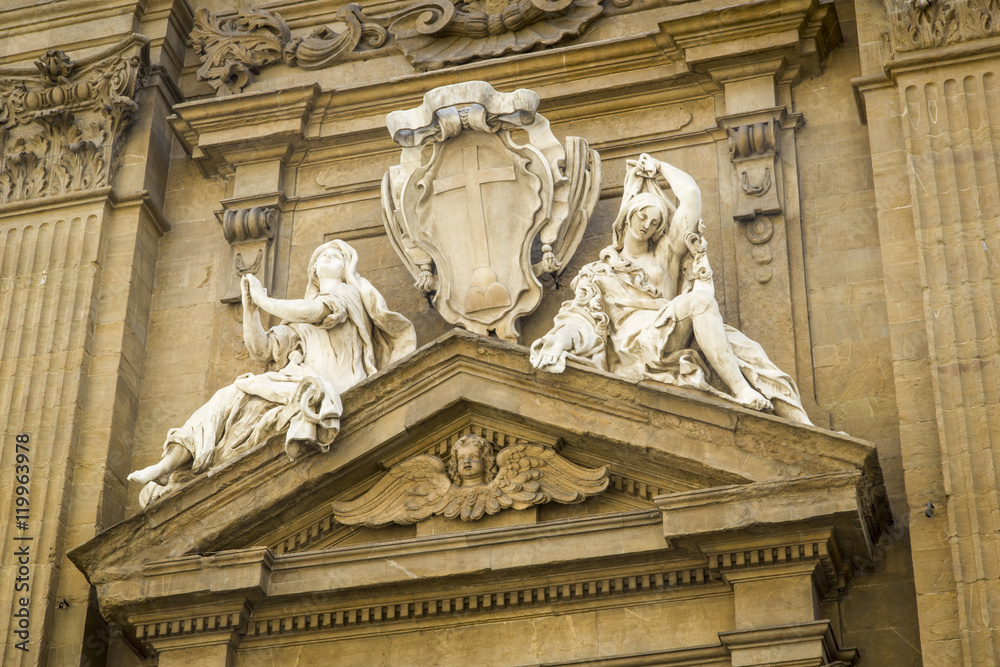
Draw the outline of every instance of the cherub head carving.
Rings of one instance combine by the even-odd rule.
[[[472,486],[485,484],[496,475],[495,455],[491,443],[481,436],[470,434],[466,434],[459,438],[451,448],[449,460],[447,466],[448,475],[457,486]]]

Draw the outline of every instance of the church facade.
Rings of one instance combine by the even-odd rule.
[[[11,0],[0,14],[0,367],[3,665],[761,665],[993,665],[1000,661],[1000,500],[995,458],[1000,450],[997,301],[1000,284],[1000,8],[989,0],[597,0],[309,2]],[[349,326],[352,338],[326,339]]]

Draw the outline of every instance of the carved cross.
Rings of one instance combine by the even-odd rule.
[[[479,170],[478,146],[468,146],[463,148],[461,170],[454,174],[434,180],[433,187],[437,194],[464,187],[467,194],[468,212],[471,224],[470,234],[476,257],[488,258],[488,242],[486,236],[485,216],[481,186],[486,183],[494,182],[515,181],[514,166],[509,166]]]

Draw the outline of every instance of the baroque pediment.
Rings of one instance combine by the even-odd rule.
[[[289,460],[279,442],[266,444],[198,478],[73,552],[73,557],[95,584],[136,574],[149,562],[225,550],[265,547],[278,554],[515,525],[534,525],[634,511],[654,511],[668,499],[713,489],[749,489],[754,485],[829,477],[869,495],[881,485],[874,448],[859,440],[742,409],[691,391],[647,381],[630,382],[572,363],[560,377],[533,370],[524,348],[455,330],[344,393],[343,430],[331,451]],[[393,466],[419,455],[445,457],[458,436],[469,433],[479,434],[499,448],[526,443],[546,448],[581,469],[608,468],[607,488],[577,504],[542,503],[526,511],[510,509],[483,518],[482,524],[432,516],[427,525],[374,527],[340,525],[332,503],[356,498],[379,482]]]

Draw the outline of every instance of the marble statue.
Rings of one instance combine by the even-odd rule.
[[[768,411],[810,425],[794,381],[770,361],[761,346],[724,322],[716,299],[703,234],[701,191],[692,177],[678,168],[644,154],[636,161],[628,160],[622,204],[613,226],[613,244],[601,250],[600,259],[583,267],[573,282],[575,297],[564,303],[550,332],[532,345],[530,361],[537,368],[556,373],[563,372],[567,358],[585,361],[613,374],[635,380],[652,379],[675,385],[693,387],[759,411]],[[677,200],[676,207],[657,183],[658,176],[663,176]]]
[[[383,219],[391,242],[423,292],[445,320],[485,336],[491,331],[504,340],[517,340],[516,320],[538,307],[542,292],[541,273],[560,274],[578,246],[600,192],[601,174],[599,155],[580,137],[566,137],[565,146],[555,138],[546,119],[536,112],[540,100],[534,92],[522,89],[508,93],[498,92],[483,81],[470,81],[429,90],[418,108],[390,113],[385,121],[394,141],[403,148],[399,165],[391,167],[382,182]]]
[[[436,514],[468,521],[479,519],[485,514],[495,514],[506,508],[521,509],[552,501],[569,504],[578,503],[604,490],[608,483],[608,471],[605,466],[595,469],[584,468],[569,461],[548,447],[531,444],[517,444],[506,447],[495,455],[491,443],[480,435],[466,434],[456,440],[451,449],[448,464],[432,454],[415,456],[392,467],[386,475],[361,496],[351,501],[333,503],[334,517],[342,524],[376,526],[392,523],[414,524]]]
[[[220,390],[191,416],[183,426],[169,430],[160,462],[130,474],[128,479],[146,484],[139,497],[143,507],[167,492],[180,481],[174,471],[198,474],[277,436],[283,436],[287,454],[293,459],[312,446],[326,452],[339,431],[342,408],[340,395],[350,387],[415,349],[415,331],[409,320],[387,308],[384,298],[357,270],[357,254],[349,244],[335,239],[316,248],[308,265],[309,280],[303,299],[272,299],[254,275],[244,275],[241,284],[244,341],[253,360],[268,362],[276,369],[257,375],[247,373]],[[265,332],[260,322],[260,310],[282,319],[281,323]]]

